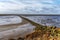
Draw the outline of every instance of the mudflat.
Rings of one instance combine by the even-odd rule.
[[[0,32],[3,31],[4,31],[17,28],[19,26],[29,23],[29,22],[23,19],[22,18],[22,22],[17,24],[13,24],[5,25],[0,25]]]

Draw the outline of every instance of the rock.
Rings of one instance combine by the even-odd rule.
[[[18,16],[0,16],[0,25],[4,25],[13,24],[17,24],[22,22],[22,19]]]

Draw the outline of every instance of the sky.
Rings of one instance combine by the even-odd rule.
[[[60,0],[0,0],[0,14],[60,14]]]

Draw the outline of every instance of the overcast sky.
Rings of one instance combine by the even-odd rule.
[[[47,13],[52,14],[59,14],[60,12],[60,0],[0,0],[0,14],[49,14]]]

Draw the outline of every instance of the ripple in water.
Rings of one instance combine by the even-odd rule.
[[[55,26],[60,27],[60,16],[24,16],[27,18],[37,23],[44,25],[51,26]]]

